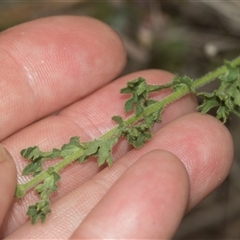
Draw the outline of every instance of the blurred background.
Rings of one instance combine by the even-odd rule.
[[[21,23],[43,17],[57,15],[80,15],[91,16],[105,22],[116,30],[123,39],[128,55],[128,62],[123,74],[147,68],[158,68],[181,74],[187,75],[193,78],[197,78],[222,64],[223,59],[231,59],[239,55],[240,49],[240,1],[228,0],[209,1],[205,0],[191,1],[165,1],[161,0],[149,1],[134,0],[130,1],[119,0],[107,1],[86,1],[82,0],[76,1],[33,1],[17,1],[1,0],[0,5],[0,31]],[[240,140],[239,136],[240,130],[240,120],[232,115],[231,120],[227,122],[227,126],[232,133],[235,146],[235,157],[233,167],[226,181],[194,210],[186,216],[176,234],[175,239],[240,239]],[[211,90],[214,86],[209,84],[204,90]]]

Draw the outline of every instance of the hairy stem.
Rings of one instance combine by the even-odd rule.
[[[214,80],[220,76],[226,73],[227,69],[225,65],[217,69],[194,81],[190,89],[187,85],[176,91],[159,101],[145,108],[141,114],[137,116],[135,115],[124,120],[125,126],[130,126],[135,123],[143,119],[147,116],[159,110],[159,109],[163,109],[168,105],[172,103],[186,95],[192,92]],[[31,180],[23,184],[17,184],[17,191],[22,193],[17,195],[21,197],[25,195],[26,191],[32,188],[42,181],[48,176],[48,172],[42,172]],[[69,156],[64,158],[63,160],[54,166],[54,169],[57,173],[84,155],[85,149],[81,149]],[[100,137],[96,140],[106,140],[118,135],[118,126],[117,126],[111,130]],[[240,56],[230,62],[232,66],[240,66]],[[238,111],[237,113],[238,117],[239,115]]]

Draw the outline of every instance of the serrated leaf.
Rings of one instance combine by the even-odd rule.
[[[190,78],[186,76],[177,76],[173,79],[172,83],[172,87],[174,91],[177,91],[187,86],[190,90],[192,87],[193,80]]]
[[[70,155],[78,151],[84,147],[80,144],[79,137],[73,137],[71,138],[69,143],[63,145],[60,152],[60,156],[65,157]]]
[[[145,110],[143,109],[156,101],[149,99],[149,94],[152,92],[161,90],[172,86],[172,83],[169,83],[161,85],[153,85],[147,84],[145,79],[140,77],[138,78],[133,80],[127,83],[127,87],[122,89],[120,93],[131,93],[132,97],[126,101],[124,106],[126,114],[134,110],[135,107],[135,112],[136,116],[138,116]]]
[[[230,113],[229,109],[225,106],[220,106],[217,111],[217,114],[216,118],[220,120],[222,120],[223,124],[224,123],[226,122],[228,117]]]
[[[84,155],[77,159],[79,162],[83,162],[91,156],[95,156],[97,154],[99,147],[99,141],[97,140],[92,140],[94,141],[85,144],[85,148]]]
[[[131,99],[127,100],[124,107],[125,107],[125,112],[128,113],[132,111],[134,107],[134,99],[133,98],[129,98]]]
[[[107,159],[109,163],[109,159],[112,159],[111,154],[111,146],[112,148],[111,142],[107,141],[104,141],[104,142],[101,146],[99,150],[98,157],[98,166],[102,166],[106,161]]]
[[[150,128],[147,124],[142,124],[142,123],[136,126],[129,127],[125,133],[125,135],[127,138],[128,142],[134,146],[134,147],[139,148],[143,146],[151,137],[151,133]]]
[[[199,110],[202,114],[206,114],[207,113],[213,108],[219,106],[219,102],[216,97],[212,97],[214,98],[208,98],[204,99],[203,103],[202,104],[198,106],[197,110]]]
[[[120,93],[127,94],[132,93],[132,89],[128,87],[124,87],[126,88],[122,88],[120,91]]]
[[[29,206],[27,213],[27,214],[31,219],[32,224],[34,224],[39,220],[43,223],[45,221],[47,214],[51,212],[50,206],[50,202],[47,200],[40,200],[40,201],[35,204],[36,205]]]
[[[147,85],[145,81],[142,81],[138,86],[138,88],[136,90],[137,94],[140,95],[147,91]]]
[[[145,81],[145,79],[140,77],[138,78],[128,82],[127,85],[127,87],[121,89],[120,92],[126,94],[133,93],[138,87],[141,83]]]
[[[149,128],[153,126],[154,123],[161,122],[162,120],[161,118],[163,110],[162,108],[153,113],[144,117],[144,122]]]
[[[114,121],[120,125],[121,124],[124,122],[122,117],[120,116],[113,116],[112,119]]]
[[[114,138],[106,140],[99,140],[99,146],[100,146],[97,156],[98,154],[98,166],[102,166],[105,162],[106,163],[110,166],[113,162],[112,151],[113,146],[117,143],[118,139],[117,137],[115,138]]]
[[[144,123],[148,125],[148,126],[152,126],[153,125],[155,121],[154,122],[154,117],[151,113],[150,115],[145,116],[144,121]]]
[[[21,151],[21,156],[25,158],[26,159],[30,160],[35,161],[41,158],[55,158],[59,156],[60,151],[57,149],[53,149],[52,151],[46,152],[41,151],[38,146],[33,146],[35,147],[30,147]]]
[[[40,173],[42,172],[42,162],[44,162],[40,160],[36,162],[32,162],[30,163],[23,169],[22,174],[23,175],[33,174],[33,176],[35,176]]]
[[[44,183],[42,183],[38,185],[35,187],[35,189],[40,195],[43,191],[44,193],[44,191],[46,188]]]
[[[33,176],[35,176],[40,173],[42,172],[42,165],[44,161],[48,159],[52,159],[56,158],[60,156],[60,150],[56,149],[51,150],[53,151],[45,152],[42,151],[36,146],[32,147],[30,147],[26,149],[23,149],[21,152],[22,157],[23,157],[31,161],[23,170],[23,175],[33,174]]]
[[[49,175],[45,178],[43,182],[35,187],[35,189],[40,195],[41,199],[47,199],[49,198],[51,193],[57,190],[58,187],[57,184],[61,177],[60,176],[54,169],[53,167],[49,167],[47,171],[46,171]]]
[[[239,76],[239,69],[235,67],[231,66],[231,64],[227,61],[225,61],[225,64],[228,70],[225,75],[224,78],[225,76],[225,81],[231,82],[235,82],[235,81]]]

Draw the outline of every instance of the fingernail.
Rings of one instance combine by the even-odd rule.
[[[6,161],[7,156],[5,148],[1,145],[0,146],[0,163],[4,161],[5,159]]]

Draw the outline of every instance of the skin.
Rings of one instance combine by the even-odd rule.
[[[173,236],[185,214],[193,208],[222,183],[228,173],[232,163],[233,153],[232,139],[228,131],[219,121],[208,115],[201,115],[195,111],[196,101],[193,96],[189,95],[171,105],[164,111],[162,123],[155,127],[153,139],[140,149],[132,149],[123,139],[114,150],[114,157],[117,161],[110,167],[98,169],[94,158],[81,165],[76,163],[63,170],[58,192],[52,195],[52,212],[44,224],[38,223],[32,226],[25,214],[28,205],[38,199],[35,192],[31,191],[21,201],[16,199],[12,202],[16,181],[21,183],[27,181],[32,176],[21,176],[21,172],[26,163],[19,155],[20,150],[29,146],[37,145],[44,150],[49,150],[68,142],[71,136],[81,136],[81,141],[93,140],[116,125],[110,118],[114,115],[126,116],[123,110],[123,105],[127,98],[119,93],[119,89],[125,86],[126,82],[140,76],[145,77],[150,84],[161,84],[171,81],[174,75],[158,70],[148,70],[137,72],[118,78],[126,63],[126,54],[122,43],[118,35],[106,25],[96,20],[84,17],[52,17],[25,23],[0,33],[0,85],[1,113],[0,124],[1,128],[0,135],[1,143],[9,152],[11,156],[0,148],[0,197],[0,212],[1,238],[10,239],[115,239],[168,239]],[[168,92],[162,92],[155,97],[159,99],[165,96]]]

